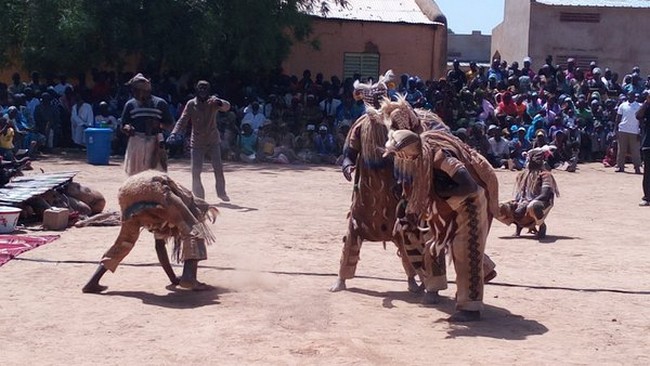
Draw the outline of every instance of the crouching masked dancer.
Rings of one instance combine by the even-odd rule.
[[[218,211],[201,199],[192,195],[191,191],[179,185],[162,172],[150,170],[128,177],[118,191],[118,200],[121,208],[122,222],[119,234],[114,243],[103,256],[96,271],[81,291],[88,293],[99,293],[107,289],[99,283],[107,270],[114,272],[123,259],[129,254],[139,237],[141,230],[144,228],[154,233],[156,254],[162,267],[172,284],[192,290],[208,290],[213,288],[197,280],[198,261],[207,259],[206,244],[210,244],[216,240],[206,222],[214,220]],[[182,275],[177,278],[172,268],[165,245],[167,239],[174,239],[174,257],[184,263]]]
[[[516,224],[515,236],[520,236],[522,229],[527,228],[530,232],[535,233],[539,239],[545,238],[547,230],[545,219],[553,206],[555,196],[559,196],[559,190],[556,182],[550,170],[547,160],[553,153],[551,146],[546,145],[542,147],[531,149],[527,154],[527,168],[517,176],[515,184],[515,199],[501,203],[499,220],[507,225]]]
[[[422,262],[422,254],[405,249],[404,244],[411,241],[422,241],[422,234],[416,229],[407,236],[397,236],[393,234],[393,227],[396,221],[396,211],[401,194],[401,188],[394,177],[392,159],[382,157],[388,131],[378,113],[366,113],[353,124],[347,136],[344,148],[344,160],[342,167],[344,177],[349,181],[354,181],[351,206],[348,215],[348,225],[347,232],[343,239],[344,244],[340,261],[338,277],[330,291],[346,290],[346,280],[354,278],[363,241],[394,242],[396,246],[408,279],[408,289],[413,292],[421,291],[415,278],[416,274],[411,262]],[[357,97],[363,97],[368,111],[379,107],[379,101],[387,95],[386,84],[392,76],[392,71],[388,71],[377,83],[372,85],[355,82],[355,93]],[[412,245],[415,250],[422,248],[422,244]],[[408,255],[413,256],[410,261]]]
[[[444,268],[444,255],[449,251],[455,267],[457,288],[456,296],[457,310],[448,320],[458,322],[479,320],[483,304],[484,282],[497,274],[491,270],[495,265],[484,255],[487,236],[494,216],[498,213],[498,184],[496,176],[488,161],[448,132],[432,130],[419,134],[413,131],[415,116],[406,108],[381,108],[389,116],[386,120],[391,128],[385,154],[394,156],[396,168],[400,173],[405,187],[404,191],[408,201],[404,213],[427,223],[431,237],[425,244],[425,303],[435,303],[439,301],[438,291],[447,288],[447,280]],[[406,102],[401,99],[398,104]]]

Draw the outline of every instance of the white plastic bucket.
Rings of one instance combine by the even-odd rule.
[[[0,206],[0,233],[12,233],[15,229],[21,210],[22,209],[14,207],[8,206]]]

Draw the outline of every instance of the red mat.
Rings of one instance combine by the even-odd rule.
[[[18,235],[0,235],[0,267],[20,254],[29,250],[51,242],[59,238],[59,235],[46,235],[40,236]]]

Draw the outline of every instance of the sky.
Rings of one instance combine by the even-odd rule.
[[[503,21],[504,0],[436,0],[436,3],[447,18],[448,28],[452,30],[457,34],[470,34],[474,30],[479,30],[482,34],[491,35],[493,28]]]

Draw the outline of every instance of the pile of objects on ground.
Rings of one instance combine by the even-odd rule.
[[[120,225],[120,220],[119,214],[114,212],[103,213],[106,203],[104,196],[98,191],[73,181],[76,171],[49,173],[37,173],[26,175],[22,175],[22,167],[15,164],[0,165],[0,205],[22,209],[17,224],[31,227],[42,224],[43,229],[54,230],[61,230],[73,225],[80,227],[90,225]]]

